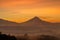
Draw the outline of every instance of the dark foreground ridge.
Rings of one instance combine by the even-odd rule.
[[[4,34],[3,35],[0,31],[0,40],[60,40],[60,38],[54,37],[56,36],[46,35],[40,35],[33,39],[28,38],[31,37],[27,34],[28,33],[24,34],[23,38],[21,35],[21,37],[17,37]]]
[[[17,40],[15,36],[9,36],[11,35],[2,34],[0,31],[0,40]]]

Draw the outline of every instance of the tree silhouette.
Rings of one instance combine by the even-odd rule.
[[[2,34],[0,31],[0,40],[17,40],[15,36],[9,36],[11,35]]]

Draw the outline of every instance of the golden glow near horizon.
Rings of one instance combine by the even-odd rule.
[[[37,16],[44,20],[51,22],[60,22],[60,0],[0,0],[0,18],[12,21],[17,22],[23,22],[32,18],[35,16]]]

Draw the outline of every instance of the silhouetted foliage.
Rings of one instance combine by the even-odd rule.
[[[0,40],[17,40],[15,36],[9,36],[11,35],[2,34],[0,31]]]
[[[57,37],[48,35],[40,35],[42,36],[38,37],[38,40],[59,40]]]

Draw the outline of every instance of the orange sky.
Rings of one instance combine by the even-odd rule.
[[[23,22],[32,18],[35,16],[37,16],[41,18],[43,20],[45,20],[51,22],[60,22],[60,0],[0,0],[0,18],[1,18],[12,21],[17,22]]]

